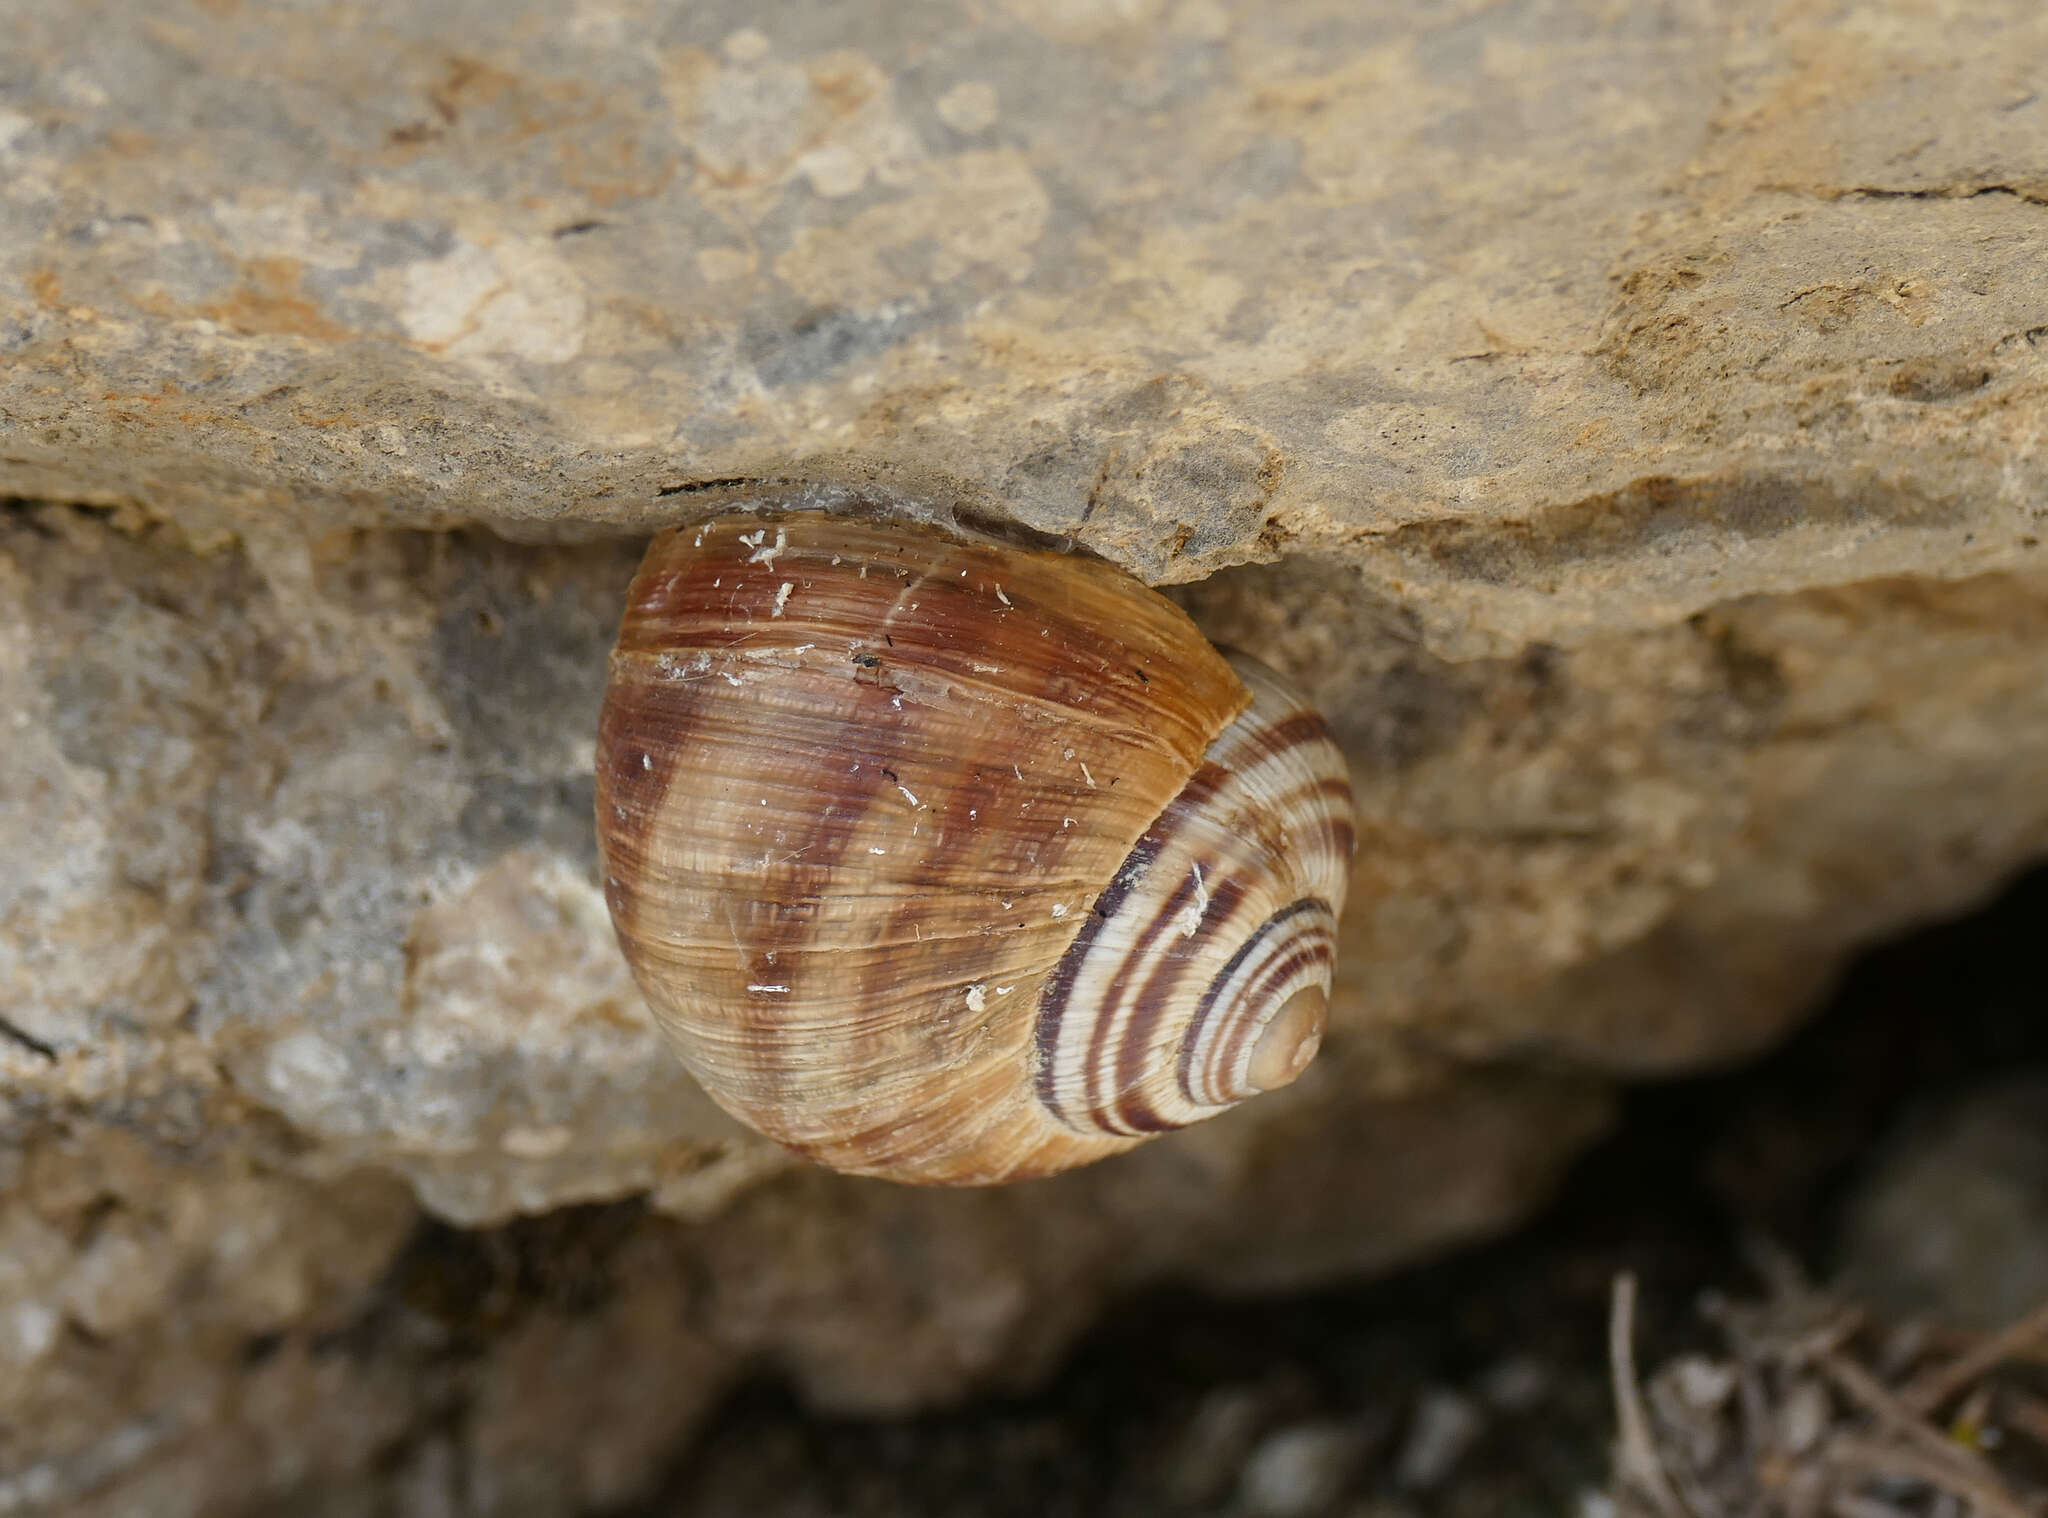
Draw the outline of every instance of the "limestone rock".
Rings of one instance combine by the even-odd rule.
[[[1416,613],[1439,648],[1501,653],[1623,626],[1657,626],[1736,595],[1891,574],[2020,568],[2038,552],[2047,274],[2034,254],[2048,182],[2048,99],[2027,71],[2048,46],[2048,20],[2031,0],[1867,6],[1853,25],[1776,0],[1606,8],[1568,3],[1388,10],[1320,0],[1270,10],[1242,0],[929,0],[820,6],[511,0],[474,25],[451,3],[347,13],[134,0],[13,0],[13,71],[0,79],[0,490],[142,508],[200,540],[379,523],[489,522],[524,535],[652,526],[741,480],[829,480],[1030,523],[1169,581],[1291,549],[1354,564]]]
[[[368,1485],[408,1511],[561,1514],[626,1500],[733,1376],[768,1367],[832,1407],[902,1410],[1030,1380],[1115,1294],[1159,1278],[1267,1290],[1393,1265],[1524,1214],[1606,1121],[1613,1079],[1733,1061],[1782,1033],[1859,942],[1977,898],[2048,849],[2048,565],[2039,565],[2048,387],[2048,96],[2031,76],[2048,20],[2023,0],[1816,12],[1784,3],[1391,7],[1239,0],[860,0],[829,6],[591,0],[321,10],[209,0],[9,0],[0,77],[0,493],[0,846],[0,1511],[213,1513]],[[1310,683],[1351,755],[1365,836],[1327,1055],[1298,1087],[1088,1173],[996,1195],[919,1195],[805,1173],[719,1115],[665,1054],[613,950],[592,871],[589,759],[603,660],[642,533],[773,489],[1051,532],[1177,590],[1205,626]],[[533,1367],[607,1381],[579,1401]]]

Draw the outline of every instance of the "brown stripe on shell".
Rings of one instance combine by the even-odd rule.
[[[1199,989],[1188,982],[1201,972],[1200,960],[1166,955],[1135,996],[1115,1060],[1115,1079],[1090,1092],[1096,1112],[1116,1111],[1119,1131],[1157,1132],[1185,1125],[1186,1117],[1177,1121],[1155,1109],[1145,1096],[1157,1031],[1169,1019],[1185,1022]],[[1252,892],[1242,879],[1220,878],[1209,891],[1209,906],[1196,928],[1196,934],[1230,934],[1236,910]],[[1204,885],[1220,873],[1213,860],[1204,874]],[[1170,908],[1160,916],[1171,924],[1181,914]],[[1093,1067],[1101,1074],[1105,1060]],[[1185,1032],[1177,1040],[1185,1044]]]
[[[1205,762],[1140,841],[1096,902],[1088,921],[1048,981],[1034,1038],[1039,1096],[1049,1109],[1072,1121],[1053,1084],[1054,1070],[1052,1055],[1075,980],[1088,961],[1099,931],[1122,913],[1129,894],[1144,882],[1160,852],[1174,841],[1179,816],[1210,806],[1218,789],[1229,782],[1228,771]],[[1118,955],[1114,979],[1096,1005],[1121,1003],[1120,990],[1142,967],[1142,955],[1177,918],[1193,895],[1196,877],[1185,874],[1172,899],[1141,921],[1139,942]],[[1092,1080],[1086,1095],[1089,1110],[1106,1107],[1114,1098],[1097,1087],[1115,1031],[1115,1019],[1098,1015],[1091,1020],[1087,1068]],[[1161,1010],[1171,1010],[1171,996],[1155,999]]]
[[[1126,896],[1143,880],[1166,838],[1155,830],[1147,833],[1133,849],[1107,889],[1100,893],[1079,933],[1047,980],[1034,1028],[1035,1082],[1039,1099],[1046,1109],[1066,1121],[1073,1121],[1057,1088],[1055,1060],[1068,1008],[1075,992],[1075,982],[1089,962],[1098,934],[1121,913]]]
[[[623,646],[613,654],[611,679],[600,721],[597,807],[609,905],[620,940],[643,985],[660,976],[695,973],[691,954],[677,951],[678,940],[695,944],[702,916],[718,908],[732,915],[731,934],[746,986],[777,984],[779,958],[807,939],[860,822],[863,804],[838,796],[814,804],[802,858],[783,871],[774,891],[734,892],[731,870],[706,870],[663,849],[664,858],[650,857],[662,845],[662,818],[670,813],[679,757],[688,751],[676,735],[714,727],[725,685],[707,670],[692,675],[661,666],[662,651]],[[793,1086],[774,1055],[773,1007],[756,996],[740,996],[731,1001],[724,1043],[770,1052],[753,1071],[764,1099],[786,1095]],[[672,576],[663,588],[672,594],[689,594],[685,576]]]
[[[1321,719],[1253,660],[1232,660],[1254,695],[1254,704],[1211,745],[1202,767],[1147,833],[1048,982],[1035,1037],[1037,1093],[1049,1112],[1076,1129],[1136,1136],[1197,1121],[1250,1094],[1244,1068],[1259,1034],[1291,994],[1311,984],[1327,990],[1334,958],[1334,923],[1348,875],[1353,829],[1343,760]],[[1187,915],[1200,906],[1191,935]]]
[[[1121,994],[1160,935],[1178,920],[1193,897],[1198,877],[1210,900],[1197,932],[1228,932],[1228,920],[1246,887],[1220,870],[1214,857],[1191,859],[1171,898],[1156,906],[1095,1006],[1131,1004],[1128,1015],[1094,1015],[1086,1066],[1086,1111],[1098,1120],[1113,1109],[1132,1114],[1113,1131],[1150,1132],[1196,1120],[1166,1121],[1131,1094],[1144,1082],[1151,1031],[1164,1017],[1183,1016],[1195,992],[1181,988],[1187,968],[1166,957],[1132,997]],[[1097,916],[1068,952],[1048,989],[1037,1037],[1039,1092],[1050,1109],[1073,1121],[1073,1114],[1059,1106],[1050,1054],[1066,1004],[1102,921],[1116,916],[1133,885],[1149,873],[1161,850],[1173,841],[1182,819],[1210,811],[1234,773],[1277,758],[1296,746],[1317,745],[1335,751],[1323,720],[1307,711],[1266,724],[1246,713],[1235,729],[1231,769],[1208,761],[1147,834],[1097,906]],[[1305,778],[1294,790],[1266,801],[1291,815],[1297,813],[1342,829],[1333,853],[1349,864],[1350,784],[1341,775],[1334,779]]]
[[[1240,966],[1235,964],[1213,982],[1203,1000],[1183,1049],[1178,1075],[1180,1089],[1190,1102],[1227,1105],[1256,1093],[1242,1078],[1253,1048],[1268,1021],[1295,991],[1317,983],[1327,989],[1334,966],[1335,923],[1327,902],[1305,898],[1261,925],[1260,942],[1270,955],[1235,996],[1236,1003],[1252,1012],[1238,1017],[1209,1045],[1210,1059],[1200,1060],[1201,1034],[1216,1011],[1215,1001],[1226,991]],[[1267,930],[1290,924],[1296,936],[1271,942]]]
[[[1086,1096],[1091,1111],[1101,1113],[1118,1104],[1118,1093],[1144,1077],[1144,1041],[1160,1018],[1177,1008],[1173,992],[1186,964],[1173,955],[1171,938],[1196,898],[1196,876],[1191,872],[1183,876],[1171,895],[1140,922],[1138,939],[1122,954],[1098,1005],[1108,1013],[1096,1014],[1084,1067],[1088,1080]]]
[[[1099,889],[1197,767],[1203,749],[1249,699],[1238,679],[1170,603],[1099,563],[955,541],[938,533],[797,514],[776,518],[728,518],[662,535],[630,592],[600,732],[598,831],[621,942],[652,1007],[707,1090],[733,1113],[787,1145],[841,1168],[935,1182],[982,1181],[1049,1172],[1128,1144],[1051,1122],[1030,1091],[1032,1009]]]

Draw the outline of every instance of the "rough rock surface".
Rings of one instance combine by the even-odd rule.
[[[1740,593],[1901,572],[1957,575],[2026,564],[2039,535],[2045,274],[2035,255],[2048,188],[2048,18],[2032,0],[1604,5],[1556,0],[1386,8],[1323,0],[1272,8],[1214,0],[928,0],[830,5],[589,0],[321,9],[205,0],[12,0],[12,56],[0,83],[0,403],[9,418],[0,487],[44,498],[138,505],[200,539],[380,522],[493,522],[522,533],[648,525],[675,515],[677,489],[761,477],[848,481],[1031,522],[1169,581],[1291,548],[1343,559],[1397,592],[1444,645],[1495,649],[1672,619]]]
[[[0,493],[0,538],[0,1512],[228,1512],[372,1480],[409,1512],[566,1513],[631,1495],[733,1375],[768,1366],[835,1407],[905,1408],[1031,1377],[1120,1290],[1161,1277],[1263,1289],[1383,1266],[1505,1224],[1604,1124],[1613,1079],[1727,1062],[1770,1042],[1870,935],[1965,904],[2048,849],[2047,267],[2037,255],[2048,210],[2048,17],[2033,3],[1253,5],[1249,0],[1019,0],[660,6],[638,0],[309,8],[218,0],[9,0],[0,65]],[[718,1115],[661,1051],[612,947],[591,868],[589,752],[604,656],[641,531],[777,487],[1053,532],[1179,590],[1204,625],[1309,683],[1351,754],[1365,833],[1330,1049],[1299,1087],[1088,1173],[996,1195],[921,1195],[802,1173]]]

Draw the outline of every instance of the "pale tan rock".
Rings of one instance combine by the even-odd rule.
[[[566,1512],[627,1499],[731,1377],[767,1367],[835,1408],[901,1411],[1031,1380],[1118,1294],[1162,1277],[1268,1290],[1391,1265],[1506,1225],[1608,1121],[1611,1079],[1731,1061],[1781,1034],[1860,941],[1973,900],[2048,849],[2048,581],[2041,554],[2048,102],[2028,72],[2048,25],[2029,2],[1396,8],[1212,0],[651,7],[632,0],[335,10],[18,0],[0,81],[0,491],[96,508],[6,507],[0,543],[0,1510],[200,1514],[357,1488],[424,1512]],[[589,772],[594,709],[636,533],[781,488],[1056,533],[1182,592],[1205,625],[1311,683],[1351,754],[1366,826],[1328,1052],[1298,1087],[1090,1173],[998,1195],[923,1195],[817,1177],[732,1126],[669,1060],[611,950],[592,873]],[[549,1300],[562,1261],[587,1261],[590,1298]]]
[[[677,487],[792,476],[908,493],[1068,534],[1156,579],[1183,580],[1290,545],[1351,563],[1421,616],[1436,646],[1468,654],[1670,620],[1738,594],[1799,589],[1822,559],[1832,579],[2022,567],[2037,550],[2043,275],[2032,253],[2048,177],[2041,97],[2026,70],[2048,41],[2030,0],[1864,5],[1845,23],[1786,4],[1417,12],[1345,4],[928,6],[911,26],[878,0],[821,9],[512,4],[475,29],[430,6],[398,20],[23,2],[11,17],[26,70],[0,101],[1,489],[140,507],[197,537],[370,522],[489,521],[525,533],[651,524],[710,503]]]
[[[1361,809],[1361,852],[1346,920],[1332,1022],[1365,1038],[1383,1069],[1546,1051],[1615,1074],[1668,1073],[1718,1065],[1765,1047],[1825,989],[1848,950],[1878,934],[1961,909],[2048,850],[2048,575],[1989,576],[1955,582],[1882,580],[1789,596],[1740,599],[1661,630],[1531,649],[1518,659],[1451,663],[1431,655],[1411,622],[1340,574],[1307,574],[1288,567],[1223,575],[1185,596],[1213,634],[1304,672],[1349,752]]]
[[[605,1299],[595,1303],[575,1300],[535,1308],[493,1344],[478,1372],[466,1452],[471,1510],[489,1514],[571,1512],[614,1506],[636,1497],[726,1386],[737,1357],[692,1322],[697,1315],[696,1284],[663,1237],[642,1231],[606,1264]]]
[[[1387,1265],[1491,1231],[1531,1205],[1608,1118],[1604,1084],[1530,1072],[1489,1077],[1436,1071],[1404,1098],[1360,1105],[1358,1091],[1387,1081],[1340,1046],[1289,1093],[1098,1172],[1001,1194],[924,1194],[806,1174],[712,1108],[661,1045],[619,962],[594,888],[588,764],[605,651],[634,555],[631,547],[520,549],[487,539],[386,533],[196,557],[159,530],[126,531],[72,508],[19,507],[0,520],[0,545],[23,634],[6,647],[21,726],[78,737],[23,747],[34,763],[5,775],[13,834],[30,837],[52,792],[92,797],[93,871],[21,882],[0,941],[28,963],[50,913],[121,878],[119,846],[153,836],[164,747],[175,744],[193,839],[151,898],[159,937],[144,957],[189,1010],[167,1025],[105,988],[88,1004],[30,980],[0,1039],[9,1176],[25,1199],[4,1217],[14,1292],[7,1420],[23,1430],[18,1490],[194,1510],[382,1468],[442,1394],[474,1400],[465,1435],[409,1454],[402,1479],[498,1513],[565,1511],[626,1496],[741,1367],[776,1368],[822,1403],[867,1412],[922,1408],[1041,1375],[1112,1297],[1163,1275],[1259,1290]],[[526,1278],[436,1265],[450,1232],[413,1208],[468,1224],[646,1194],[693,1231],[628,1212],[590,1265],[602,1312],[564,1317]],[[619,1401],[585,1395],[575,1375],[536,1385],[539,1363],[609,1368]],[[439,1393],[422,1367],[450,1340],[466,1347],[454,1390]]]
[[[317,1186],[261,1171],[262,1141],[222,1121],[195,1155],[134,1139],[115,1126],[13,1130],[22,1168],[0,1209],[0,1422],[0,1502],[14,1511],[200,1513],[290,1484],[301,1470],[357,1471],[421,1412],[417,1396],[393,1397],[396,1359],[369,1360],[321,1343],[360,1315],[363,1290],[384,1270],[415,1216],[404,1186],[387,1177],[360,1175]],[[36,1328],[37,1343],[24,1347],[23,1324]]]

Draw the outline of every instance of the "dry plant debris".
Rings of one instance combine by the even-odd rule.
[[[1617,1518],[2048,1518],[2048,1302],[1997,1333],[1975,1339],[1919,1321],[1891,1322],[1811,1286],[1784,1257],[1762,1250],[1761,1266],[1770,1288],[1760,1302],[1705,1297],[1699,1309],[1726,1346],[1723,1354],[1680,1353],[1640,1380],[1634,1358],[1636,1282],[1625,1274],[1614,1283],[1609,1341],[1618,1427],[1611,1492]]]

